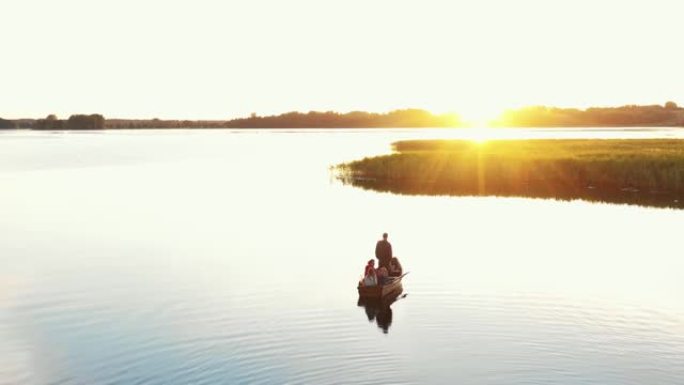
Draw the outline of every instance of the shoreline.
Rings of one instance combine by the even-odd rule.
[[[78,131],[102,131],[143,130],[346,130],[389,130],[393,129],[404,130],[441,130],[445,131],[454,130],[458,132],[467,132],[470,130],[485,130],[491,132],[504,132],[510,130],[565,130],[590,131],[591,129],[606,130],[636,130],[641,129],[645,130],[656,129],[684,129],[684,125],[668,125],[597,125],[575,126],[516,126],[494,127],[465,126],[457,127],[423,126],[384,126],[380,127],[364,126],[314,127],[316,126],[284,127],[265,126],[263,127],[221,127],[208,125],[204,126],[154,127],[109,127],[90,129],[70,129],[66,128],[56,129],[43,129],[24,127],[1,128],[0,132],[13,131],[63,132]]]

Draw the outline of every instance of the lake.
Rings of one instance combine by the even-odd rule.
[[[87,132],[6,131],[0,138],[0,384],[383,384],[684,384],[684,259],[681,247],[684,211],[613,204],[519,198],[402,196],[363,190],[340,183],[328,167],[338,163],[389,152],[393,140],[419,138],[655,138],[684,138],[684,130],[671,128],[639,129],[440,130],[158,130]],[[355,286],[383,231],[408,272],[402,295],[389,308],[360,307]]]

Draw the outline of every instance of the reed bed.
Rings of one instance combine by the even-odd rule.
[[[655,139],[641,140],[493,140],[479,143],[465,140],[423,140],[395,142],[393,154],[368,158],[338,165],[343,180],[357,186],[378,190],[409,194],[526,196],[565,199],[582,199],[672,207],[683,207],[684,195],[684,141]]]

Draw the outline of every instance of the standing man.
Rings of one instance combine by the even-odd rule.
[[[392,257],[392,248],[391,244],[387,241],[388,235],[387,233],[383,233],[383,239],[378,241],[376,245],[375,254],[376,257],[379,261],[379,267],[385,267],[389,272],[389,267],[390,261]]]

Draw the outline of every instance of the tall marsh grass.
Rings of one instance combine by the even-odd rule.
[[[357,186],[379,190],[410,194],[527,196],[566,199],[583,199],[684,208],[684,141],[652,139],[644,140],[593,140],[498,140],[479,143],[465,140],[436,140],[402,141],[393,144],[394,154],[368,158],[338,165],[343,180]]]

